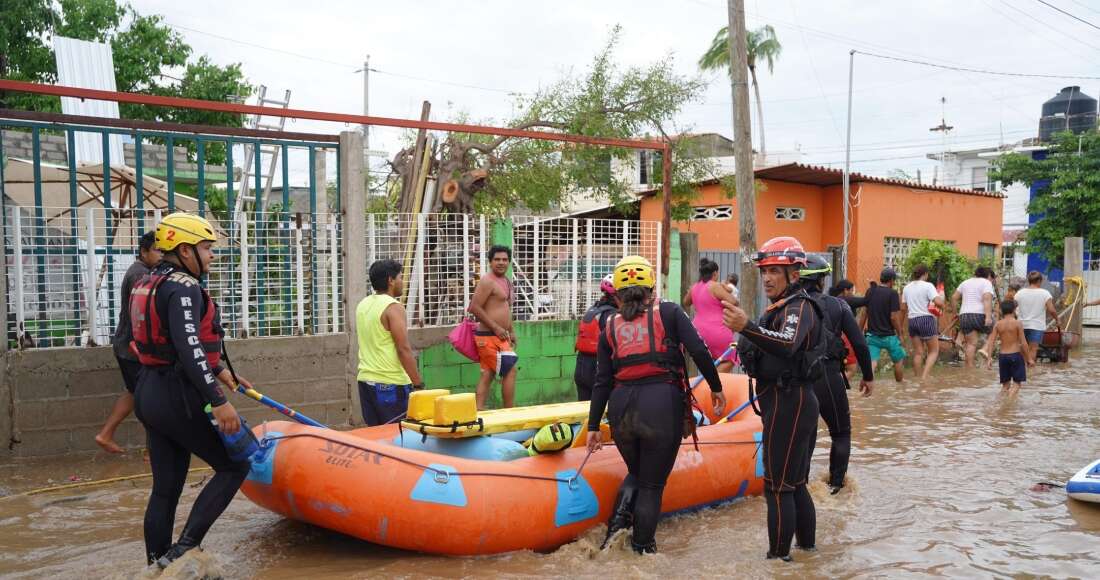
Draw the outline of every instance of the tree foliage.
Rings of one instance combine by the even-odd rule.
[[[974,270],[975,263],[950,244],[941,241],[929,240],[920,240],[907,257],[900,268],[902,277],[907,280],[911,278],[911,274],[916,267],[922,264],[928,267],[930,274],[929,278],[932,283],[943,283],[946,295],[950,296],[961,282],[971,277]]]
[[[1028,228],[1026,236],[1029,252],[1038,253],[1056,267],[1061,267],[1064,259],[1064,238],[1069,237],[1084,237],[1087,247],[1100,244],[1100,134],[1093,130],[1077,136],[1068,131],[1055,134],[1044,159],[1032,159],[1030,154],[1011,153],[997,158],[993,163],[992,178],[1007,183],[1019,182],[1033,188],[1035,192],[1028,206],[1028,212],[1040,218]]]
[[[673,197],[681,214],[696,191],[692,184],[715,176],[715,166],[705,157],[694,153],[696,145],[691,139],[680,139],[671,121],[684,105],[699,98],[705,86],[701,80],[676,75],[670,57],[643,67],[620,67],[614,59],[619,33],[617,27],[583,76],[567,76],[517,103],[518,114],[507,126],[607,138],[633,138],[647,135],[671,145]],[[437,202],[433,210],[501,214],[520,206],[537,213],[568,202],[568,195],[582,191],[587,197],[609,200],[621,209],[634,199],[631,183],[611,170],[612,159],[632,165],[637,156],[636,150],[549,141],[457,133],[448,134],[440,144],[433,164],[442,190],[450,182],[459,192],[454,203]],[[401,151],[390,164],[401,178],[412,165],[412,146]],[[658,151],[654,164],[659,178],[661,163]]]
[[[4,8],[0,12],[0,75],[4,78],[53,84],[57,79],[56,61],[51,46],[51,37],[56,35],[84,40],[110,43],[114,60],[116,84],[119,91],[224,101],[248,96],[252,90],[238,64],[219,66],[203,55],[191,61],[192,48],[157,15],[142,16],[130,4],[109,0],[4,0]],[[119,114],[125,118],[240,127],[244,120],[238,115],[205,111],[162,109],[122,103]],[[60,98],[19,93],[0,94],[0,104],[11,108],[60,113]],[[207,160],[212,163],[224,163],[224,147],[213,143],[207,149]]]

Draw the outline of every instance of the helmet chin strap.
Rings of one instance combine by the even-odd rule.
[[[201,280],[203,274],[200,272],[195,272],[187,265],[185,259],[179,254],[177,246],[177,250],[175,253],[179,265],[191,275],[195,278]],[[192,257],[198,264],[198,259],[196,246],[189,244],[185,244],[192,248]],[[201,271],[201,264],[199,264],[199,268]]]

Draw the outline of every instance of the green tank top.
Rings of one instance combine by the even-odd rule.
[[[356,308],[356,329],[358,337],[358,356],[359,360],[357,380],[364,382],[405,385],[411,382],[400,362],[392,335],[382,324],[381,317],[387,306],[398,302],[392,297],[386,294],[374,294],[363,299]]]

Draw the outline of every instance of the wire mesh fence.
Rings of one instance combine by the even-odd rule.
[[[126,271],[137,259],[140,237],[158,222],[163,212],[150,209],[60,208],[7,206],[4,211],[5,263],[8,284],[6,336],[11,347],[28,348],[109,344],[122,310],[121,287]],[[213,298],[219,304],[228,337],[267,336],[338,332],[342,319],[340,269],[341,227],[335,215],[317,214],[315,225],[305,216],[266,212],[246,221],[244,229],[214,222],[220,239],[206,284]]]
[[[367,219],[368,262],[391,258],[402,264],[406,282],[404,300],[410,325],[420,327],[453,325],[461,320],[481,276],[488,268],[487,250],[494,245],[503,245],[512,249],[513,315],[517,320],[564,320],[577,317],[596,299],[600,281],[623,256],[633,254],[644,256],[660,267],[660,228],[657,222],[563,218],[513,217],[500,219],[464,214],[370,214]]]

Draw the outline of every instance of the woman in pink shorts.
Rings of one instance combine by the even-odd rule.
[[[700,336],[704,339],[713,358],[718,359],[729,347],[734,342],[736,335],[722,323],[722,300],[738,305],[738,300],[734,298],[725,285],[719,282],[719,265],[715,262],[703,257],[700,261],[699,272],[699,281],[693,285],[684,300],[684,308],[694,307],[695,311],[693,322]],[[737,360],[735,351],[718,362],[718,372],[730,372]]]

